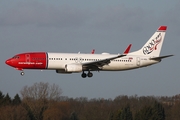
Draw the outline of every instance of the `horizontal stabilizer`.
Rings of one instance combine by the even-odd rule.
[[[175,55],[165,55],[167,56],[162,56],[158,57],[150,58],[150,60],[161,60],[161,59],[173,56]]]

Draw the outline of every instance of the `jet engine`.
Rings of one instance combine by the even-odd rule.
[[[82,72],[83,69],[81,64],[66,64],[65,67],[65,71],[68,72]]]
[[[67,72],[63,69],[58,69],[57,68],[56,73],[63,74],[71,74],[73,72]]]

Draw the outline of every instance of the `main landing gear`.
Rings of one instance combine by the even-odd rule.
[[[81,73],[82,78],[86,78],[88,75],[88,77],[92,77],[93,75],[94,74],[89,71],[88,71],[87,75],[85,72],[84,74],[84,70],[82,74]]]

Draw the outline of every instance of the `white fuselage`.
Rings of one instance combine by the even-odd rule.
[[[47,53],[48,62],[47,69],[64,69],[66,64],[81,64],[90,62],[97,61],[108,58],[113,57],[118,55],[112,54],[84,54],[66,53]],[[142,67],[148,66],[159,62],[160,61],[150,60],[149,59],[150,57],[130,55],[127,55],[127,56],[120,58],[119,58],[112,60],[111,61],[108,65],[104,65],[101,69],[101,70],[106,71],[119,71],[133,69],[137,68]]]

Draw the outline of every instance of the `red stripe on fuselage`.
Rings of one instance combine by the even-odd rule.
[[[47,67],[47,53],[45,52],[30,52],[26,53],[23,53],[15,55],[13,58],[9,59],[9,62],[8,62],[10,66],[17,68],[26,69],[46,69]]]

